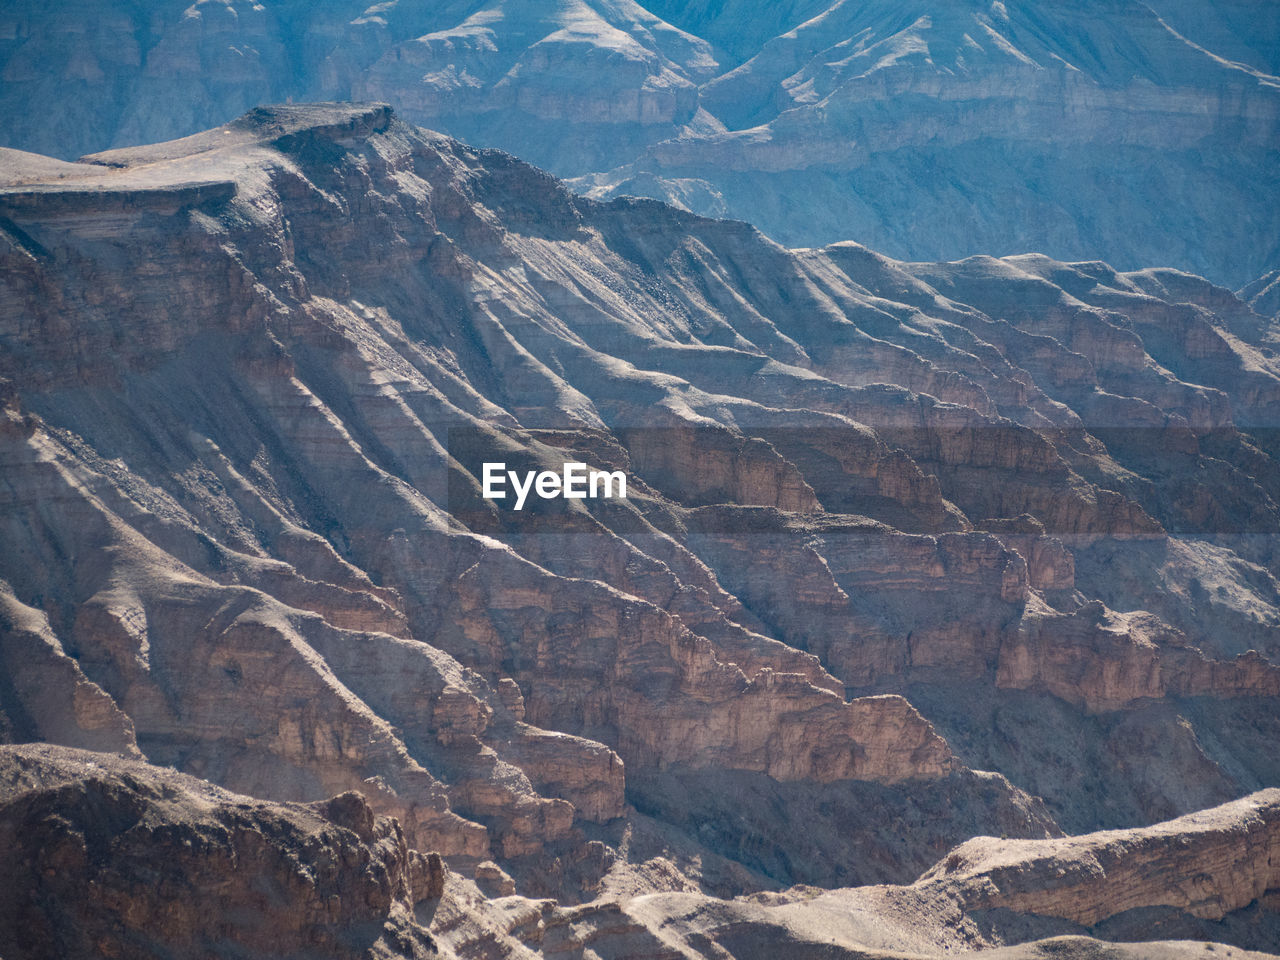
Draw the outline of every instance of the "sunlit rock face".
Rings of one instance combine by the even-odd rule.
[[[182,136],[227,121],[257,104],[312,99],[385,100],[411,120],[479,145],[503,148],[573,181],[574,189],[600,199],[627,194],[659,198],[701,214],[745,219],[787,246],[816,246],[853,239],[902,260],[932,260],[1038,251],[1061,260],[1103,260],[1123,270],[1168,265],[1238,289],[1280,263],[1280,185],[1274,163],[1280,113],[1280,17],[1274,4],[1235,0],[1108,0],[931,3],[734,0],[730,3],[609,0],[331,2],[204,0],[192,4],[54,5],[18,0],[0,11],[0,145],[68,158],[97,150]]]

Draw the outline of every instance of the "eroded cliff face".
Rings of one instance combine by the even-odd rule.
[[[132,753],[265,800],[314,802],[358,790],[377,814],[397,817],[409,847],[441,854],[464,881],[570,904],[613,893],[687,890],[735,894],[795,883],[908,883],[959,841],[984,833],[1031,838],[1154,822],[1280,782],[1271,752],[1280,702],[1274,426],[1280,380],[1267,323],[1230,292],[1171,270],[1131,273],[1034,257],[900,264],[853,244],[788,252],[743,223],[708,221],[649,200],[584,201],[535,168],[402,123],[383,105],[268,107],[196,137],[66,163],[7,152],[0,195],[1,579],[2,657],[23,667],[0,692],[5,737]],[[628,499],[538,502],[520,513],[480,495],[482,462],[556,470],[568,459],[629,475]],[[1102,803],[1084,775],[1130,785]]]
[[[1114,831],[1050,841],[999,841],[979,837],[962,845],[919,880],[918,885],[955,884],[968,909],[1002,909],[1041,916],[1055,916],[1088,926],[1137,908],[1167,905],[1203,919],[1217,920],[1256,901],[1280,885],[1274,861],[1280,817],[1280,792],[1270,789],[1226,805],[1140,830]]]

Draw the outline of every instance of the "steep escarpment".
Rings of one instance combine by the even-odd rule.
[[[464,888],[576,903],[657,891],[738,895],[793,884],[906,884],[974,834],[1033,839],[1153,823],[1280,783],[1268,742],[1277,736],[1280,485],[1274,442],[1280,375],[1265,319],[1228,291],[1177,271],[1126,272],[1034,256],[901,264],[854,244],[788,252],[743,223],[707,220],[650,200],[586,201],[534,167],[404,124],[383,104],[263,107],[216,131],[65,164],[6,152],[0,199],[0,465],[0,656],[13,666],[0,693],[4,738],[125,752],[266,800],[316,802],[353,790],[400,823],[408,847],[442,854]],[[484,464],[494,461],[520,472],[579,462],[627,476],[627,498],[507,502],[484,496]]]
[[[1270,789],[1229,804],[1139,830],[1113,831],[1052,841],[1001,841],[980,837],[963,844],[917,882],[916,887],[938,887],[954,891],[968,912],[989,912],[994,927],[1010,923],[1012,913],[1065,920],[1085,928],[1097,928],[1110,919],[1112,928],[1144,932],[1142,925],[1170,928],[1179,914],[1203,921],[1219,921],[1244,907],[1273,898],[1280,880],[1275,871],[1278,794]],[[1268,945],[1278,928],[1274,917],[1257,916],[1257,945]]]

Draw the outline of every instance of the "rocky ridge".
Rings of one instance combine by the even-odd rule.
[[[965,3],[948,5],[884,3],[828,4],[797,11],[792,28],[760,44],[749,59],[702,85],[700,104],[727,127],[657,142],[629,165],[581,176],[581,187],[598,196],[633,193],[667,199],[706,214],[741,216],[788,245],[828,243],[852,236],[883,252],[913,260],[949,259],[976,252],[1015,253],[1032,250],[1135,267],[1153,263],[1174,265],[1236,285],[1275,265],[1273,248],[1221,257],[1227,246],[1205,238],[1244,223],[1247,234],[1272,236],[1277,187],[1262,158],[1276,140],[1275,44],[1264,37],[1269,11],[1230,16],[1229,4]],[[697,32],[704,18],[663,4],[675,22]],[[1194,190],[1179,185],[1195,176]]]
[[[201,957],[232,952],[257,956],[296,956],[300,947],[326,957],[402,957],[423,960],[439,956],[431,936],[413,919],[413,905],[442,894],[445,872],[438,856],[425,857],[408,847],[397,821],[374,816],[364,799],[351,792],[311,806],[271,804],[228,793],[195,778],[103,754],[39,745],[4,749],[0,764],[0,831],[6,850],[0,906],[0,949],[14,957],[148,956]]]
[[[69,158],[108,147],[169,139],[227,122],[259,102],[386,99],[409,120],[532,160],[594,196],[650,195],[705,215],[742,217],[786,245],[814,246],[853,238],[903,259],[932,260],[1038,250],[1062,259],[1102,259],[1126,269],[1168,264],[1238,288],[1280,263],[1275,148],[1280,87],[1280,25],[1272,5],[1245,0],[1003,3],[789,2],[672,3],[667,0],[478,0],[305,3],[301,0],[209,0],[58,7],[18,0],[0,14],[0,144]]]

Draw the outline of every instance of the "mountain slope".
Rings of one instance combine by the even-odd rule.
[[[1209,942],[1100,943],[1074,920],[1105,917],[1101,925],[1119,939],[1233,933],[1236,940],[1265,944],[1276,932],[1275,918],[1253,905],[1276,880],[1267,852],[1278,827],[1275,790],[1152,828],[1042,841],[975,839],[958,848],[913,884],[818,891],[810,887],[726,901],[689,891],[603,897],[589,905],[569,906],[510,894],[510,880],[494,863],[481,866],[474,882],[410,848],[396,821],[376,815],[356,792],[309,804],[272,803],[227,792],[196,778],[106,754],[40,744],[0,747],[0,832],[9,854],[0,866],[0,945],[19,960],[127,955],[140,958],[233,955],[344,958],[567,958],[584,954],[641,959],[825,955],[839,958],[948,956],[953,949],[1021,942],[993,953],[1000,958],[1056,957],[1077,960],[1100,956],[1176,960],[1220,949]],[[1272,955],[1220,948],[1247,960]],[[1169,883],[1167,877],[1194,873],[1194,883]],[[1032,906],[1032,915],[1015,913],[1005,905]]]
[[[1175,270],[1128,272],[1032,256],[930,264],[895,262],[854,244],[788,252],[744,223],[706,220],[650,200],[587,201],[532,166],[403,124],[383,104],[270,107],[188,139],[101,154],[77,165],[7,151],[1,158],[0,376],[4,381],[0,655],[31,666],[0,689],[4,737],[123,751],[271,801],[318,801],[353,788],[400,821],[410,846],[440,852],[460,874],[566,903],[668,890],[740,895],[793,884],[909,883],[956,844],[978,834],[1033,838],[1152,823],[1280,783],[1271,743],[1280,731],[1279,451],[1280,385],[1272,326],[1230,292]],[[538,501],[519,513],[481,494],[484,462],[525,470],[581,462],[627,475],[628,498]]]
[[[9,958],[139,957],[296,956],[302,944],[312,957],[433,960],[441,955],[413,914],[414,904],[441,895],[444,875],[440,861],[409,849],[396,822],[375,816],[358,794],[347,794],[309,806],[272,804],[220,790],[192,777],[102,753],[36,745],[0,748],[0,832],[6,851],[0,900],[0,944]]]

